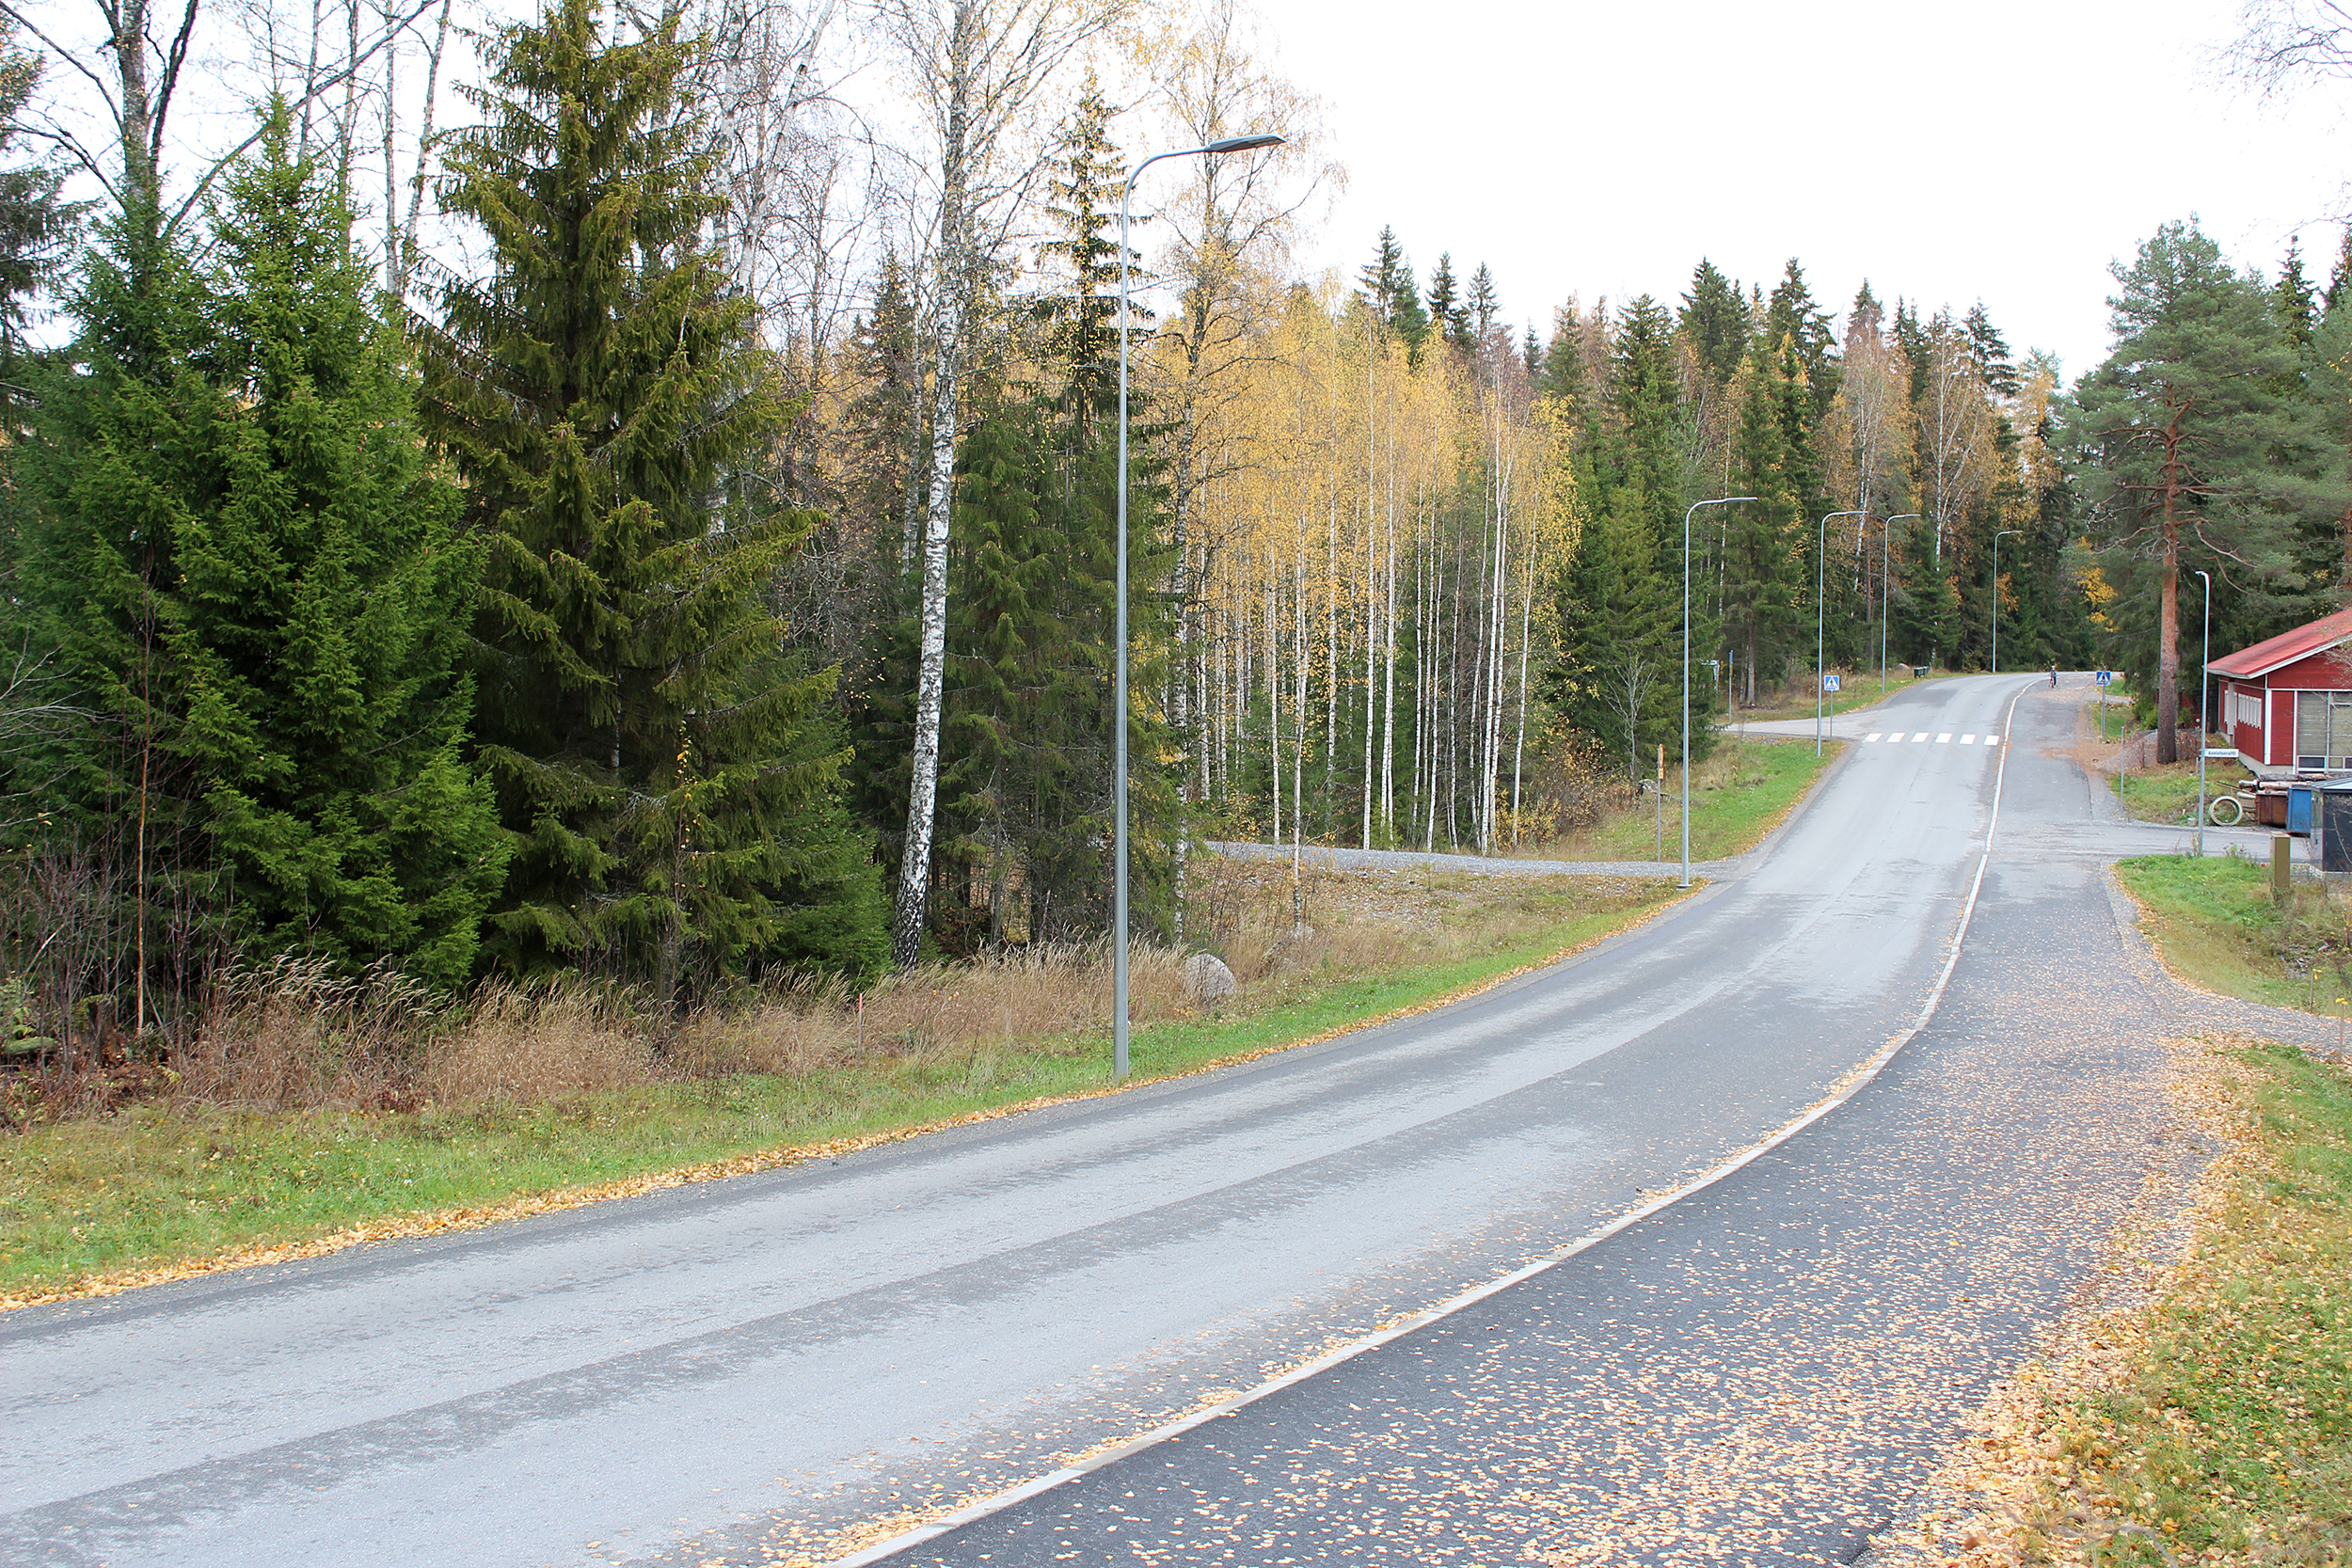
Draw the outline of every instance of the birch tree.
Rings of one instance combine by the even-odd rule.
[[[1045,144],[1036,123],[1049,91],[1073,55],[1123,14],[1125,0],[887,0],[882,19],[905,63],[932,139],[937,196],[933,231],[930,441],[921,542],[917,672],[908,815],[892,924],[892,961],[911,967],[919,954],[928,911],[944,699],[948,548],[960,409],[975,309],[1031,183],[1045,165]]]
[[[1196,793],[1198,734],[1191,700],[1197,688],[1198,581],[1217,541],[1201,528],[1200,497],[1216,480],[1252,459],[1233,414],[1239,377],[1257,351],[1256,332],[1268,315],[1271,278],[1281,276],[1301,209],[1335,174],[1316,154],[1315,100],[1267,70],[1258,58],[1248,24],[1234,0],[1212,0],[1188,28],[1155,53],[1165,86],[1164,119],[1170,144],[1197,146],[1247,132],[1271,131],[1286,137],[1282,147],[1240,157],[1196,157],[1167,172],[1173,199],[1152,204],[1152,216],[1171,236],[1158,275],[1174,289],[1179,306],[1158,336],[1152,363],[1163,415],[1171,427],[1168,450],[1175,651],[1169,719],[1185,761],[1179,773],[1178,817],[1172,862],[1180,941],[1187,874],[1188,814]]]
[[[1988,497],[1999,474],[1995,443],[1997,418],[1985,384],[1979,360],[1965,330],[1947,311],[1938,314],[1929,325],[1928,385],[1916,406],[1924,486],[1933,531],[1934,561],[1940,569],[1947,538],[1957,538],[1963,518]]]

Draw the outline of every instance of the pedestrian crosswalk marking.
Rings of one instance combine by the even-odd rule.
[[[1888,744],[1899,744],[1908,740],[1915,743],[1928,742],[1931,737],[1936,744],[1954,743],[1955,736],[1948,732],[1932,735],[1923,732],[1908,735],[1899,732],[1872,732],[1860,737],[1866,743],[1884,742]],[[1978,743],[1979,736],[1973,732],[1958,735],[1958,744],[1973,745]],[[1995,747],[2001,743],[2001,736],[1990,733],[1982,736],[1982,744]]]

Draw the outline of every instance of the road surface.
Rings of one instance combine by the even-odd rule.
[[[802,1166],[505,1226],[0,1318],[0,1561],[70,1564],[765,1562],[864,1522],[867,1540],[1029,1481],[1543,1259],[1796,1120],[1921,1015],[1977,878],[2005,755],[2008,795],[1969,942],[1934,1022],[1854,1099],[1735,1175],[1473,1307],[898,1556],[913,1562],[1830,1560],[1856,1550],[1966,1407],[2084,1276],[2163,1131],[2155,1038],[2200,1012],[2135,956],[2106,889],[2092,793],[2059,745],[2074,707],[2007,676],[1914,688],[1883,710],[1929,741],[1853,746],[1771,850],[1629,937],[1458,1006],[1234,1069]]]

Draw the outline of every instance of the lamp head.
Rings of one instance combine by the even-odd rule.
[[[1207,144],[1203,150],[1209,153],[1219,154],[1249,150],[1284,144],[1285,139],[1281,135],[1270,133],[1246,133],[1239,135],[1219,139]]]

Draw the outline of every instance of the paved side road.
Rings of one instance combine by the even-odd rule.
[[[1356,870],[1428,870],[1464,872],[1481,875],[1628,877],[1680,876],[1681,862],[1563,862],[1489,855],[1406,850],[1380,850],[1309,845],[1298,847],[1295,855],[1305,868],[1337,868]],[[1291,847],[1237,842],[1215,842],[1209,846],[1218,856],[1238,860],[1292,862],[1295,851]],[[1718,879],[1740,867],[1745,857],[1692,862],[1693,878]]]

